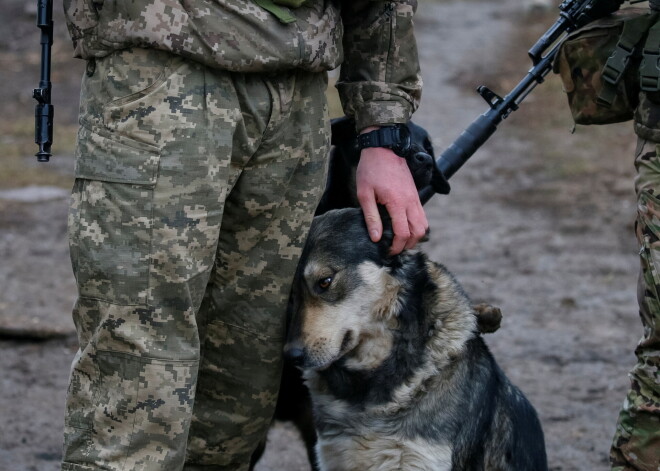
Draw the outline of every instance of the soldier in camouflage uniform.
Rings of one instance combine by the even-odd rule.
[[[638,199],[638,210],[635,230],[640,248],[641,267],[638,285],[639,311],[644,330],[635,352],[639,361],[630,373],[631,386],[620,412],[610,456],[613,471],[660,471],[660,94],[641,93],[639,104],[635,111],[635,131],[638,136],[635,164],[637,171],[635,186]]]
[[[73,310],[80,346],[72,366],[67,400],[63,470],[245,470],[255,446],[264,438],[274,409],[279,382],[289,286],[324,181],[328,146],[326,72],[343,63],[339,87],[346,113],[354,117],[360,130],[407,121],[417,105],[421,88],[412,21],[417,1],[243,0],[64,0],[64,7],[77,56],[89,62],[82,86],[79,135],[69,221],[71,256],[80,295]],[[428,226],[406,163],[386,148],[365,149],[358,170],[358,188],[372,238],[379,239],[381,228],[375,202],[384,203],[392,216],[396,235],[393,251],[412,246]]]
[[[610,454],[612,471],[660,471],[660,72],[656,59],[660,45],[660,29],[654,33],[657,16],[645,10],[625,9],[612,16],[599,20],[570,36],[563,44],[555,63],[556,71],[560,73],[574,120],[578,124],[604,124],[634,119],[634,128],[638,138],[635,160],[637,175],[635,185],[638,201],[638,211],[635,229],[638,241],[641,266],[638,284],[638,301],[644,332],[635,352],[639,361],[630,373],[631,386],[620,413]],[[649,64],[658,91],[640,91],[640,77],[648,73],[644,62],[633,67],[617,60],[637,48],[655,59]],[[653,10],[660,11],[660,0],[652,0],[650,4]],[[614,85],[603,79],[605,75],[620,78]],[[629,46],[625,50],[611,51],[622,44]],[[651,85],[646,77],[643,81],[645,86]]]

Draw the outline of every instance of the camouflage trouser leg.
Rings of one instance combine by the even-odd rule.
[[[242,172],[233,169],[230,179],[233,189],[226,201],[215,268],[200,312],[207,327],[202,346],[202,356],[185,470],[246,470],[252,451],[264,436],[272,419],[281,373],[281,355],[285,334],[284,311],[289,297],[290,279],[295,269],[325,174],[317,171],[315,177],[311,179],[309,165],[299,168],[280,163],[282,154],[297,161],[307,162],[313,149],[326,140],[322,113],[306,124],[309,110],[315,106],[313,102],[292,90],[269,90],[273,94],[293,93],[283,110],[277,105],[273,110],[273,119],[291,121],[262,141],[256,154],[253,145],[245,146]],[[304,151],[298,150],[301,126],[306,133]]]
[[[254,446],[264,436],[274,408],[278,385],[288,287],[324,181],[328,134],[324,93],[325,75],[293,72],[276,76],[243,75],[212,70],[164,52],[137,50],[119,52],[97,61],[92,74],[84,79],[81,100],[81,121],[69,223],[72,260],[80,294],[73,312],[81,347],[73,362],[67,401],[63,470],[139,470],[244,469]]]
[[[640,138],[638,144],[636,162],[638,173],[636,184],[638,199],[638,215],[636,223],[636,233],[640,246],[641,269],[638,286],[638,299],[644,332],[635,352],[639,361],[630,374],[631,386],[621,410],[611,451],[612,469],[618,471],[660,471],[660,147],[654,142]]]

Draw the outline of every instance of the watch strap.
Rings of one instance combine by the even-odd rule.
[[[375,147],[380,147],[391,148],[399,145],[404,138],[401,128],[402,125],[398,124],[397,125],[385,126],[370,132],[359,134],[357,138],[359,148],[361,149]]]

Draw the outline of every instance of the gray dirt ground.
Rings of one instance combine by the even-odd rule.
[[[452,195],[434,198],[427,207],[433,235],[423,249],[454,272],[473,299],[501,306],[505,316],[501,329],[486,339],[504,370],[535,404],[544,426],[551,470],[604,470],[617,413],[628,386],[627,373],[634,363],[633,350],[641,331],[635,299],[637,256],[632,228],[635,208],[632,159],[634,140],[630,123],[569,133],[571,122],[555,76],[536,92],[452,181]],[[49,197],[37,202],[17,202],[1,191],[12,187],[9,176],[0,179],[0,396],[0,470],[51,471],[59,467],[63,407],[69,364],[77,347],[69,314],[75,292],[66,247],[66,197]],[[524,0],[440,1],[421,1],[416,24],[425,81],[424,103],[414,119],[430,131],[440,151],[487,106],[471,91],[484,80],[504,94],[527,69],[526,52],[532,38],[548,26],[553,16],[516,13]],[[0,0],[0,9],[9,14],[0,19],[0,78],[4,120],[31,120],[33,105],[30,94],[37,81],[34,68],[38,37],[23,0]],[[279,424],[269,434],[269,447],[258,471],[308,470],[295,430]],[[74,119],[81,65],[67,60],[54,78],[59,104],[58,122],[69,126]],[[54,166],[43,169],[70,177],[72,161],[69,151],[54,156]],[[58,22],[59,54],[69,55],[62,25]],[[1,126],[0,145],[13,144],[10,128]],[[18,57],[33,68],[16,65]],[[35,336],[52,336],[50,340],[38,341]],[[35,171],[32,159],[25,167]],[[26,67],[32,75],[26,81]]]

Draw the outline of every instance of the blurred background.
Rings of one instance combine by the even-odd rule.
[[[422,248],[454,272],[474,300],[499,305],[505,316],[500,331],[486,338],[501,366],[537,407],[544,426],[551,470],[605,470],[617,413],[628,386],[627,371],[635,364],[632,352],[641,332],[636,303],[637,248],[632,230],[636,207],[633,188],[635,139],[631,123],[596,127],[580,127],[571,135],[573,125],[558,77],[551,74],[461,171],[452,179],[452,194],[433,198],[427,206],[432,238]],[[55,113],[54,153],[50,163],[37,163],[35,156],[33,90],[39,83],[39,31],[35,24],[36,0],[0,0],[0,317],[0,470],[59,470],[63,413],[69,366],[78,346],[70,311],[76,295],[66,240],[67,197],[71,186],[80,82],[85,63],[72,58],[72,47],[65,28],[61,2],[55,2],[55,35],[52,78]],[[431,133],[437,153],[447,146],[487,105],[473,91],[483,83],[504,96],[530,68],[527,50],[556,18],[558,0],[420,0],[416,26],[425,86],[422,104],[414,119]],[[308,470],[296,432],[286,424],[277,424],[270,432],[267,452],[258,470]],[[334,117],[341,114],[333,89],[328,90]]]

